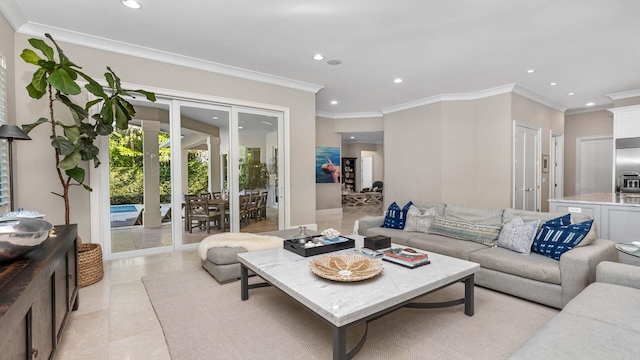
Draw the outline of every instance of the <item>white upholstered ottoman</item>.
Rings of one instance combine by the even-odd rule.
[[[201,241],[198,249],[202,263],[202,267],[214,277],[218,282],[222,283],[236,280],[240,278],[240,264],[237,259],[236,254],[244,252],[261,250],[279,247],[283,246],[282,242],[293,237],[298,234],[299,229],[283,230],[258,234],[244,233],[222,233],[209,236]],[[310,235],[316,235],[317,233],[307,230]]]

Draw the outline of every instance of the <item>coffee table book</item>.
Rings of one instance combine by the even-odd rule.
[[[410,268],[414,268],[425,265],[430,264],[428,256],[425,252],[418,256],[405,256],[402,254],[397,254],[389,251],[385,251],[383,255],[382,260],[390,262]]]

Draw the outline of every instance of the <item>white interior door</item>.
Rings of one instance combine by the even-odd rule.
[[[613,150],[613,139],[610,137],[595,137],[591,138],[577,138],[576,165],[576,190],[577,194],[584,194],[602,192],[610,192],[612,188]]]
[[[373,178],[373,156],[363,156],[361,162],[362,175],[361,178],[362,180],[361,189],[368,188],[372,188]]]
[[[551,199],[555,199],[562,198],[564,193],[564,134],[551,131],[550,154],[550,170],[549,183],[550,189],[549,194]]]
[[[527,126],[523,124],[516,123],[514,127],[514,156],[513,160],[514,176],[513,174],[514,181],[513,204],[514,209],[518,209],[532,211],[539,211],[539,189],[540,173],[539,169],[540,147],[540,129]]]

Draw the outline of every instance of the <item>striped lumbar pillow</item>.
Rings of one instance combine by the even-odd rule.
[[[476,242],[491,246],[494,245],[498,238],[501,228],[500,224],[491,225],[474,223],[457,220],[452,220],[440,217],[434,217],[429,230],[430,233],[463,240],[467,240]]]

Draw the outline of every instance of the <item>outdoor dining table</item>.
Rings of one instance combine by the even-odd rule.
[[[225,229],[225,210],[228,206],[230,200],[218,199],[212,199],[202,198],[199,200],[206,200],[209,206],[213,206],[217,208],[220,212],[220,218],[219,223],[223,233]],[[189,231],[189,226],[191,226],[190,213],[189,209],[187,207],[185,210],[185,231]],[[183,203],[182,206],[185,207],[187,203]]]

